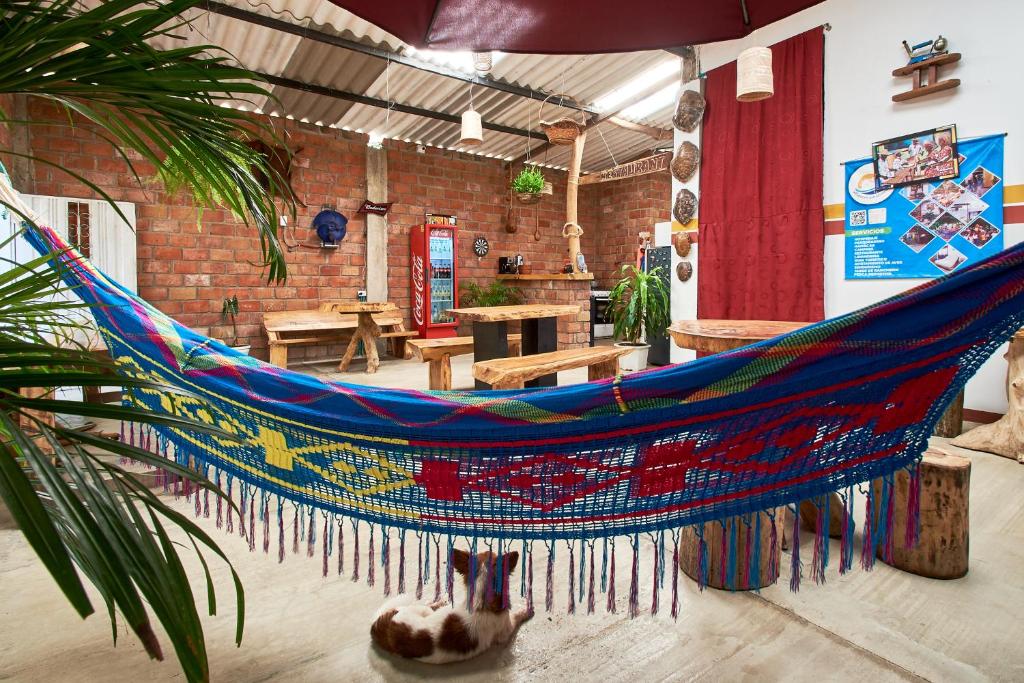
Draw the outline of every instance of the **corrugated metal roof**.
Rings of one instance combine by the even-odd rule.
[[[470,107],[470,84],[414,68],[198,9],[193,12],[191,25],[177,34],[189,43],[220,45],[248,69],[457,116]],[[379,134],[388,137],[502,158],[515,158],[527,152],[526,137],[485,130],[482,145],[461,149],[457,124],[347,101],[275,85],[272,91],[279,101],[256,101],[245,106],[314,123]],[[674,57],[660,50],[626,54],[561,56],[506,54],[495,62],[489,77],[522,87],[568,94],[587,106],[638,75]],[[393,51],[409,50],[401,41],[333,4],[319,0],[227,0],[229,5]],[[639,155],[656,145],[652,137],[605,123],[590,131],[583,159],[583,170],[598,170]],[[489,122],[539,132],[539,101],[484,87],[472,87],[472,106]],[[568,165],[570,148],[554,148],[532,160],[560,167]],[[671,127],[671,107],[644,116],[638,122],[657,127]],[[543,116],[549,119],[573,112],[550,103],[544,107]],[[418,52],[416,58],[430,57],[428,53]]]

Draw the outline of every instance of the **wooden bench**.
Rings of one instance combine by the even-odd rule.
[[[429,364],[429,389],[434,390],[449,391],[452,387],[451,366],[450,357],[459,355],[472,354],[474,349],[474,344],[472,336],[435,339],[411,339],[406,343],[412,350],[413,355],[420,360]],[[521,334],[509,334],[508,339],[508,351],[511,356],[518,356],[521,352]]]
[[[615,376],[618,372],[618,358],[628,353],[630,349],[615,347],[586,347],[578,349],[571,349],[511,358],[495,359],[475,362],[473,366],[473,374],[476,379],[487,383],[494,389],[508,389],[521,388],[524,382],[559,371],[584,367],[589,367],[588,377],[591,381]]]
[[[317,310],[282,311],[265,313],[263,323],[268,336],[270,363],[279,367],[287,367],[288,347],[295,345],[311,345],[348,342],[358,323],[356,314],[338,314],[333,307],[341,302],[322,302]],[[388,340],[389,353],[400,358],[405,358],[407,353],[405,343],[407,339],[416,335],[416,331],[406,331],[398,307],[392,303],[386,311],[372,316],[382,331],[381,337]]]

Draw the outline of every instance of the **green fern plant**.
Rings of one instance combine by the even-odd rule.
[[[512,182],[512,189],[514,192],[532,194],[540,193],[544,185],[545,179],[543,174],[537,166],[525,166]]]
[[[475,282],[465,282],[460,285],[460,304],[469,307],[484,307],[521,304],[523,300],[523,295],[520,289],[506,285],[501,280],[494,280],[484,288]]]

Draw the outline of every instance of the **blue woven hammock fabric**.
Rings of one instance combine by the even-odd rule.
[[[587,539],[665,530],[773,508],[888,475],[916,464],[940,415],[979,366],[1024,323],[1024,246],[1013,247],[960,273],[938,279],[878,304],[737,350],[683,364],[585,384],[533,390],[429,392],[334,383],[271,366],[188,330],[106,277],[49,229],[28,236],[41,251],[61,250],[68,284],[93,308],[97,324],[122,372],[178,388],[188,393],[136,391],[130,399],[153,410],[192,417],[236,436],[235,441],[192,431],[158,428],[179,458],[217,469],[253,495],[275,495],[298,505],[382,525],[450,535],[496,539]]]

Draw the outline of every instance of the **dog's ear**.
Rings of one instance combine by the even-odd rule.
[[[469,574],[470,555],[466,552],[456,548],[452,550],[451,561],[453,568],[464,577],[468,578]]]
[[[510,574],[515,571],[519,558],[519,551],[513,551],[505,554],[503,561],[506,567],[506,573]]]

